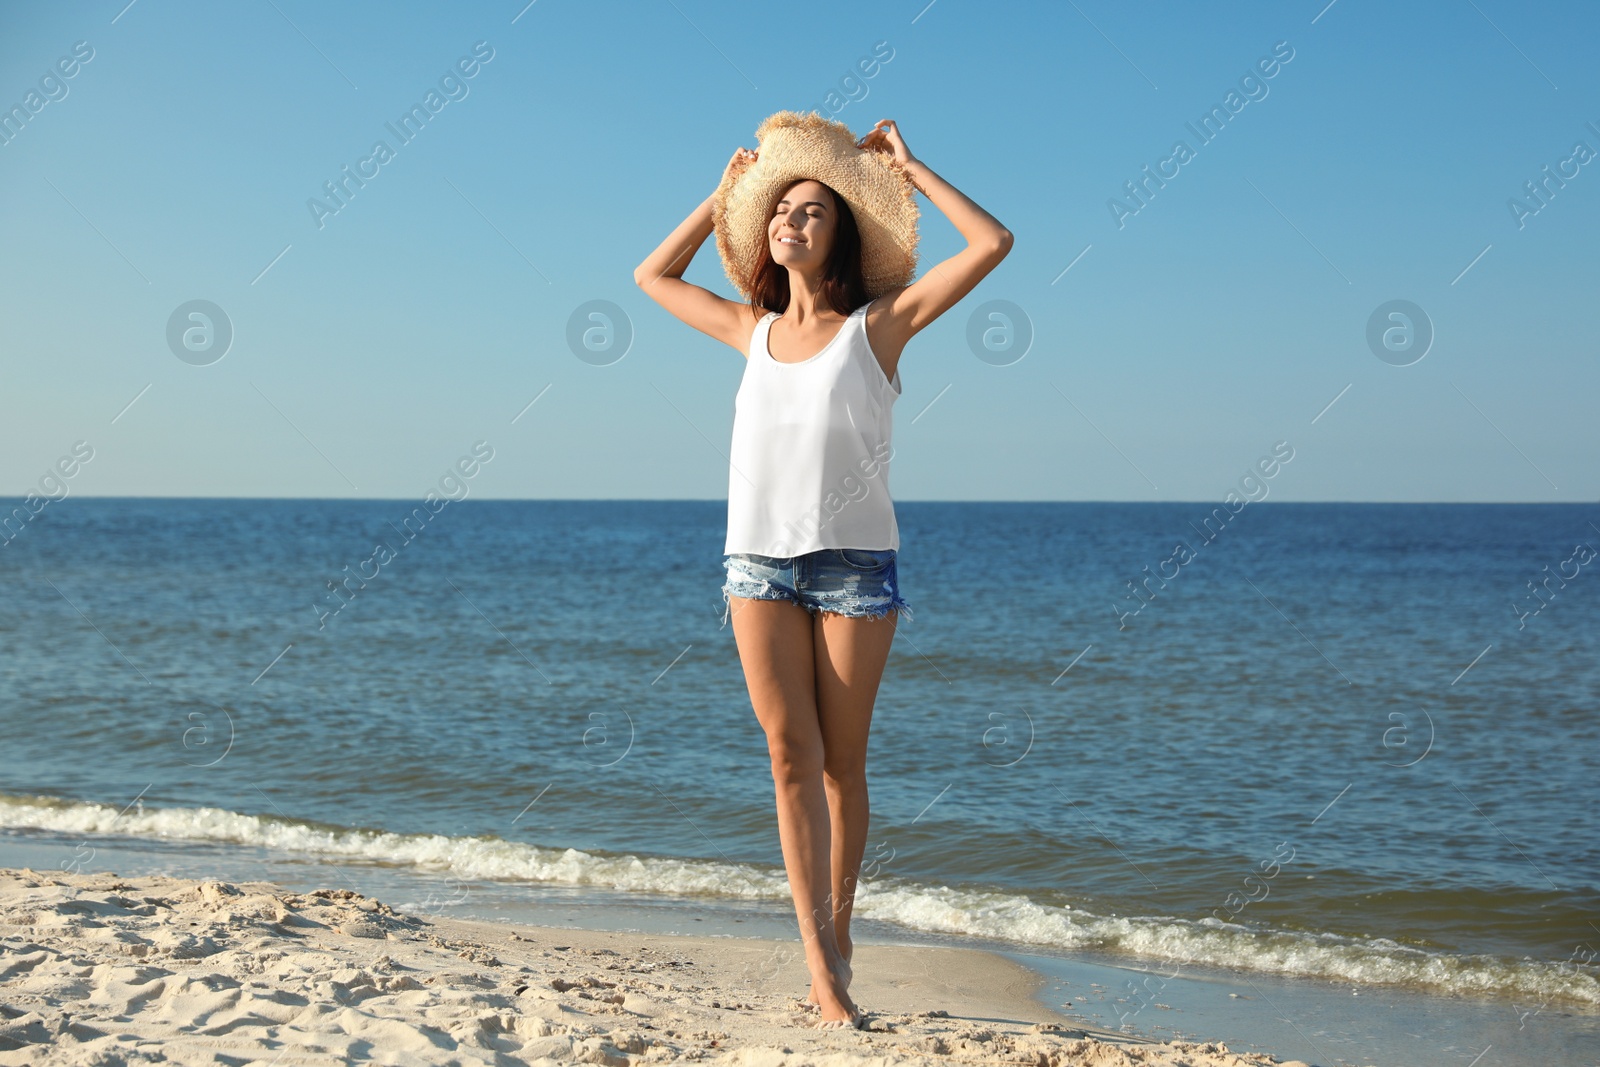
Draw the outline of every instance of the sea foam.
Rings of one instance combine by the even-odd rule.
[[[1362,984],[1396,984],[1453,994],[1508,996],[1520,1003],[1542,1003],[1559,999],[1600,1006],[1600,983],[1591,967],[1571,963],[1430,952],[1382,939],[1286,931],[1207,918],[1197,921],[1168,916],[1110,916],[1039,902],[1011,890],[956,888],[889,877],[862,882],[854,913],[915,930],[985,938],[1027,946],[1094,951],[1138,959],[1163,968],[1196,964]],[[615,890],[724,899],[790,899],[783,869],[722,861],[608,854],[540,847],[491,837],[408,834],[339,827],[209,807],[136,807],[125,811],[106,805],[38,797],[0,797],[0,827],[36,829],[67,835],[119,835],[132,838],[228,843],[351,862],[401,866],[467,879],[602,887]]]

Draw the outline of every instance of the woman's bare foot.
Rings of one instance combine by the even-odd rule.
[[[817,1028],[825,1030],[842,1029],[868,1029],[865,1022],[865,1016],[858,1009],[857,1013],[846,1019],[825,1020],[817,1024]]]
[[[846,992],[851,976],[850,964],[842,956],[820,971],[813,970],[812,993],[821,1015],[819,1026],[826,1029],[858,1027],[864,1017]]]
[[[853,947],[847,935],[836,935],[840,944],[840,948],[843,959],[843,987],[847,990],[853,979],[853,972],[850,963]],[[809,1007],[814,1008],[819,1005],[814,978],[805,1002]]]

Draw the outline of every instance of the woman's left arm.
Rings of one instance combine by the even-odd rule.
[[[1004,259],[1012,247],[1013,235],[999,221],[911,154],[893,121],[882,120],[861,140],[861,147],[893,152],[920,191],[949,219],[967,241],[967,248],[932,267],[921,277],[886,301],[898,347],[958,302]]]
[[[989,213],[937,174],[922,160],[912,157],[906,167],[918,189],[947,216],[971,247],[1002,249],[1009,249],[1013,235]]]

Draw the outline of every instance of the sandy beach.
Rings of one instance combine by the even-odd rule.
[[[345,888],[296,893],[275,885],[23,870],[0,870],[0,1064],[117,1064],[126,1063],[329,1064],[365,1060],[390,1064],[649,1063],[685,1060],[752,1065],[979,1062],[1105,1066],[1181,1064],[1208,1067],[1282,1062],[1209,1043],[1154,1043],[1082,1026],[1034,1001],[1036,976],[1002,956],[977,950],[865,945],[856,951],[853,995],[868,1015],[868,1031],[820,1031],[803,1003],[808,981],[797,941],[664,936],[507,925],[406,915]]]

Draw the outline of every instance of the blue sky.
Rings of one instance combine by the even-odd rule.
[[[916,155],[1014,231],[1013,253],[974,293],[907,346],[896,418],[893,494],[910,499],[1216,500],[1280,440],[1296,455],[1271,482],[1272,500],[1575,501],[1600,497],[1595,235],[1600,231],[1600,162],[1572,162],[1578,141],[1600,152],[1600,7],[1572,2],[1528,8],[1502,0],[1147,5],[1090,0],[1059,4],[579,2],[326,6],[300,0],[212,3],[6,5],[0,37],[0,107],[40,94],[0,148],[1,316],[0,493],[23,495],[81,440],[95,453],[68,481],[77,495],[419,497],[478,440],[496,450],[472,486],[475,497],[723,498],[739,355],[677,321],[633,287],[631,269],[713,189],[729,157],[775,109],[824,110],[856,63],[885,41],[893,57],[831,104],[857,133],[893,117]],[[1368,347],[1367,320],[1392,299],[1420,306],[1435,334],[1425,357],[1399,367]],[[234,333],[226,356],[202,366],[177,358],[166,336],[174,311],[196,299],[221,307]],[[1027,355],[1002,367],[977,357],[966,340],[972,312],[994,300],[1015,308],[1033,337]],[[566,341],[572,315],[595,300],[617,305],[632,346],[607,366],[578,359]],[[318,220],[307,203],[383,138],[395,152],[338,212]],[[493,56],[441,91],[443,104],[409,144],[387,130],[481,42]],[[923,269],[960,249],[956,230],[921,196]],[[1192,153],[1141,206],[1123,188],[1170,157],[1179,139]],[[734,297],[709,239],[687,278]],[[1569,177],[1536,205],[1523,186],[1565,166]],[[1229,115],[1209,144],[1188,129],[1216,105]],[[1519,195],[1539,211],[1517,220],[1507,202]],[[82,40],[93,58],[58,71]],[[1275,47],[1292,58],[1259,77]]]

